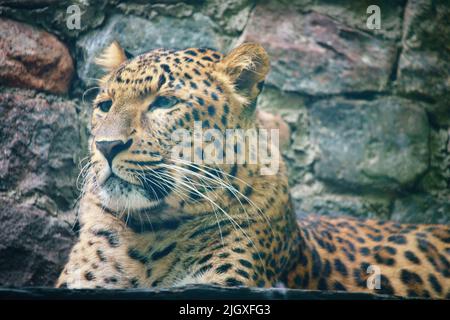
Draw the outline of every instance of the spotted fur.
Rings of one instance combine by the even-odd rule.
[[[80,236],[57,283],[58,287],[91,288],[170,287],[193,283],[206,283],[230,286],[272,287],[283,284],[289,287],[328,290],[367,291],[408,296],[435,297],[450,297],[450,230],[448,226],[428,225],[409,225],[339,217],[331,218],[309,216],[297,221],[289,197],[286,169],[283,163],[276,175],[260,175],[263,164],[219,164],[200,166],[189,163],[174,163],[170,153],[174,143],[171,135],[178,129],[192,130],[194,121],[201,121],[204,129],[253,128],[258,126],[253,109],[269,68],[269,59],[263,48],[256,44],[243,44],[225,56],[211,49],[156,50],[130,59],[120,45],[113,43],[97,61],[109,72],[100,82],[101,91],[95,101],[92,118],[91,159],[84,172],[86,181],[80,204]],[[372,265],[380,270],[380,289],[369,289],[367,285]],[[236,143],[231,148],[248,154],[247,148]],[[202,154],[202,149],[192,151]]]

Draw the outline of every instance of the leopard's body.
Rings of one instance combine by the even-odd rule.
[[[193,283],[205,283],[232,286],[273,287],[281,284],[288,287],[327,290],[366,291],[411,296],[450,297],[450,227],[435,225],[401,225],[391,222],[345,218],[308,217],[297,221],[290,202],[286,170],[281,160],[278,171],[270,175],[260,175],[267,164],[199,164],[171,158],[174,145],[172,133],[181,128],[192,131],[195,121],[200,121],[204,129],[214,128],[223,132],[228,128],[247,129],[257,127],[254,112],[254,105],[268,70],[268,57],[264,50],[257,44],[244,44],[226,56],[208,49],[156,50],[129,60],[118,44],[113,43],[98,62],[111,72],[101,80],[102,90],[96,100],[92,118],[91,158],[80,206],[80,236],[58,281],[57,286],[96,288],[169,287]],[[234,144],[231,149],[248,155],[248,147]]]

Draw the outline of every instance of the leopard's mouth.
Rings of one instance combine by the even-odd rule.
[[[113,197],[115,196],[124,195],[130,198],[139,195],[144,195],[148,200],[160,202],[170,194],[173,188],[174,181],[170,179],[170,176],[165,174],[161,169],[152,173],[144,172],[140,173],[137,179],[139,183],[129,181],[121,177],[117,174],[111,171],[106,178],[103,178],[100,184],[101,188]],[[164,177],[161,175],[164,174]]]
[[[109,166],[105,166],[101,170],[96,172],[96,192],[105,208],[120,212],[127,212],[131,213],[135,211],[146,210],[151,210],[159,206],[164,203],[166,198],[170,195],[175,186],[174,180],[169,173],[160,169],[154,169],[150,171],[144,171],[134,172],[124,176],[124,171],[111,170]]]

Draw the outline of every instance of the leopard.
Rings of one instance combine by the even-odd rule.
[[[57,288],[95,288],[116,289],[139,288],[169,288],[200,284],[233,287],[283,288],[374,293],[407,297],[450,298],[450,226],[441,224],[401,224],[396,222],[336,215],[296,215],[289,190],[288,172],[278,147],[274,153],[279,161],[278,169],[269,174],[262,173],[270,164],[248,161],[250,143],[234,140],[222,151],[244,155],[245,161],[204,163],[174,156],[177,143],[173,135],[181,129],[191,134],[197,121],[204,130],[213,129],[223,132],[230,129],[263,129],[255,115],[256,104],[270,68],[269,55],[260,44],[248,42],[241,43],[225,55],[211,48],[156,49],[134,57],[115,40],[95,61],[106,73],[99,81],[99,91],[93,102],[89,143],[90,159],[83,171],[84,183],[79,202],[79,236],[56,283]],[[202,154],[206,149],[190,147],[191,154]],[[269,144],[277,145],[274,138]]]

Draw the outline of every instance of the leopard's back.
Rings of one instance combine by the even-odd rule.
[[[328,290],[365,291],[377,293],[414,297],[429,297],[450,298],[450,226],[443,225],[409,224],[401,224],[390,221],[381,221],[341,217],[309,216],[298,221],[302,241],[296,266],[288,276],[288,287]]]

